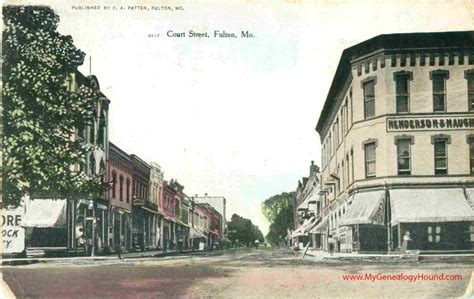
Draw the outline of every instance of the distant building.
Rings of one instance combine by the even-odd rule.
[[[474,233],[474,31],[460,32],[420,33],[380,35],[344,50],[339,63],[316,128],[322,143],[322,168],[321,181],[323,225],[327,225],[322,239],[331,234],[336,240],[335,251],[381,252],[402,250],[405,235],[409,232],[408,248],[424,251],[467,251],[473,249]]]
[[[207,203],[209,204],[216,209],[219,214],[222,215],[222,220],[220,230],[224,235],[227,227],[226,214],[226,198],[222,196],[210,196],[209,197],[207,193],[203,196],[197,196],[197,195],[193,197],[194,202],[199,203]]]
[[[312,248],[320,248],[321,246],[320,234],[311,231],[321,221],[320,208],[320,174],[319,167],[311,161],[309,177],[305,177],[299,182],[295,192],[294,229],[290,236],[293,240],[293,246],[298,248],[306,246],[309,241]]]

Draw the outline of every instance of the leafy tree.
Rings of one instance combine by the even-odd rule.
[[[230,221],[227,226],[228,237],[232,244],[237,245],[242,244],[250,246],[254,244],[255,240],[260,240],[258,241],[263,242],[263,235],[259,228],[255,225],[254,225],[250,219],[244,218],[236,214],[233,214]]]
[[[74,46],[72,38],[57,32],[59,17],[51,8],[42,6],[4,6],[2,10],[4,25],[2,40],[3,78],[3,141],[3,204],[17,206],[20,202],[22,196],[43,192],[62,198],[68,198],[86,194],[96,194],[104,190],[104,186],[97,180],[86,176],[85,173],[76,170],[71,166],[80,164],[88,149],[77,140],[71,138],[76,130],[91,120],[95,95],[89,87],[81,86],[78,92],[71,91],[66,84],[70,74],[77,71],[77,67],[83,63],[85,54]]]
[[[284,240],[287,235],[287,230],[293,228],[294,218],[294,214],[295,192],[288,193],[284,192],[283,194],[275,195],[265,200],[262,204],[262,212],[267,219],[270,223],[269,231],[266,238],[271,244],[281,244]]]

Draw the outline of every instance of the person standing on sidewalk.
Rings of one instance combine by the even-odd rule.
[[[408,242],[413,240],[410,237],[410,232],[408,231],[406,231],[404,237],[403,235],[403,240],[401,249],[401,253],[404,254],[407,252],[408,246]]]
[[[115,246],[115,250],[119,259],[122,259],[122,250],[121,245],[124,239],[123,235],[121,235],[119,239],[119,241]]]
[[[334,252],[334,248],[335,242],[333,237],[331,236],[333,235],[329,235],[328,238],[329,251],[331,256],[332,256]]]

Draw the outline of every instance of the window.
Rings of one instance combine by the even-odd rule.
[[[434,141],[434,148],[435,162],[434,160],[435,166],[435,174],[447,174],[447,141],[445,140],[439,139]]]
[[[465,77],[467,80],[467,86],[469,111],[474,111],[474,69],[470,70],[465,71]]]
[[[470,138],[472,139],[469,139],[469,144],[470,162],[470,174],[473,175],[474,175],[474,138]]]
[[[126,183],[126,202],[129,203],[130,201],[130,179],[127,178]]]
[[[433,243],[439,243],[441,240],[441,227],[439,226],[428,226],[427,230],[428,232],[428,242]]]
[[[409,139],[400,139],[402,140],[398,140],[397,145],[398,175],[410,175],[411,173],[411,150],[410,146],[411,144],[411,140]]]
[[[375,150],[376,146],[375,142],[371,142],[364,145],[365,155],[365,173],[366,177],[372,177],[376,175],[376,155]]]
[[[122,175],[120,175],[119,178],[119,197],[120,201],[123,201],[123,191],[124,179]]]
[[[432,81],[433,99],[433,112],[445,112],[447,104],[446,103],[446,81],[449,77],[449,72],[444,70],[438,70],[430,72],[430,77]]]
[[[373,80],[366,82],[363,84],[364,94],[364,118],[366,119],[375,116],[375,93],[374,88],[375,82],[376,81]]]
[[[400,74],[400,72],[394,74],[396,94],[396,113],[408,113],[409,111],[409,82],[410,76],[405,72]]]
[[[113,172],[112,173],[112,198],[115,198],[116,196],[116,175],[115,171]]]

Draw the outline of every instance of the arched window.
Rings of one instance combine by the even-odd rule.
[[[113,171],[112,174],[112,198],[115,198],[116,196],[116,186],[117,176],[115,171]]]
[[[119,180],[119,197],[120,201],[123,201],[123,191],[124,179],[123,175],[120,175]]]

